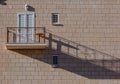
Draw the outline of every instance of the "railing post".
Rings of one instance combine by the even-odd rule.
[[[45,26],[44,28],[44,42],[45,44],[45,39],[46,35],[45,37],[46,33]]]
[[[9,37],[8,39],[9,34],[8,27],[7,28],[7,44],[9,41]]]
[[[35,27],[34,30],[35,34],[34,32],[34,43],[37,42],[36,39],[37,41],[36,36],[36,28],[38,27]]]
[[[49,49],[52,49],[52,34],[50,33],[48,33],[49,37],[48,39],[49,43]]]

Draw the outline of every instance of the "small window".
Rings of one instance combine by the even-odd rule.
[[[57,13],[52,13],[52,24],[59,24],[59,14]]]
[[[52,61],[53,67],[57,67],[58,65],[58,55],[53,55],[52,57]]]

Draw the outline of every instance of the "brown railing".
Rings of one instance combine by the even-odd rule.
[[[7,27],[7,43],[45,43],[45,27]]]

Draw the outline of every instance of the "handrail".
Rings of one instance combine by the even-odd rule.
[[[29,42],[38,42],[36,41],[39,38],[39,41],[40,41],[41,38],[41,36],[37,34],[38,28],[42,34],[43,33],[43,35],[45,35],[45,28],[44,27],[7,27],[7,43],[17,43],[17,40],[18,38],[22,38],[22,39],[26,38],[27,39],[27,42],[25,42],[25,43],[29,43]],[[17,33],[20,32],[20,29],[21,29],[21,31],[23,31],[24,32],[24,30],[22,30],[22,29],[27,29],[28,30],[28,29],[34,29],[29,31],[33,31],[33,33]],[[34,39],[29,39],[29,42],[28,42],[28,37],[30,35],[34,36],[35,38]],[[43,38],[44,42],[43,43],[45,43],[45,38]],[[14,42],[14,39],[15,39],[15,42]],[[39,42],[40,44],[41,42]],[[36,37],[37,36],[37,37]],[[27,37],[27,38],[26,37]],[[11,42],[10,42],[11,41]],[[20,42],[19,42],[20,43]],[[23,43],[24,43],[24,42]]]

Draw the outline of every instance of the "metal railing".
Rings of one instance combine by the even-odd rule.
[[[45,43],[45,27],[7,27],[7,43]]]

